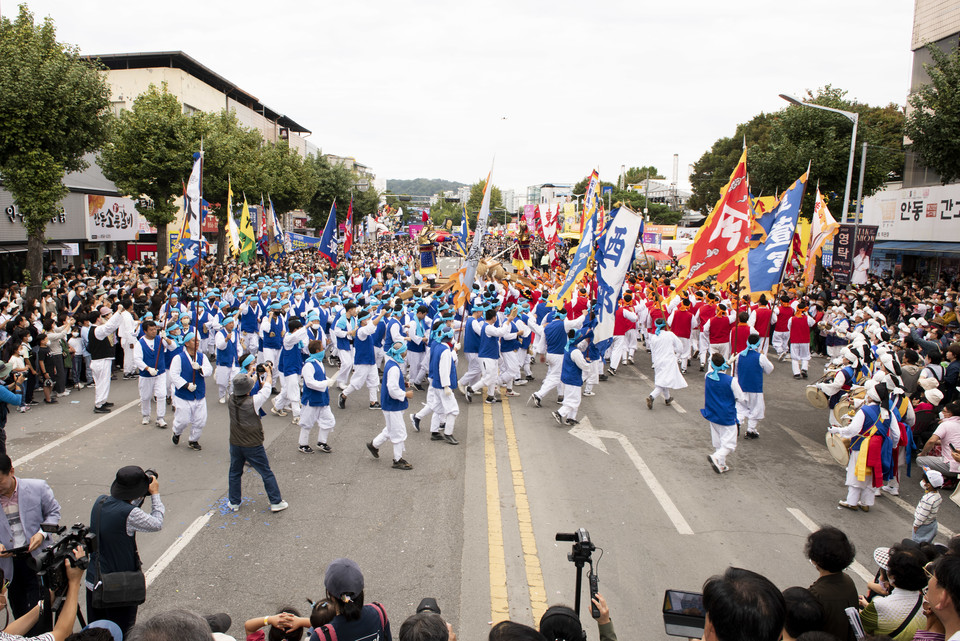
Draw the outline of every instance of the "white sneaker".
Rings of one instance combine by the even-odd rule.
[[[141,424],[144,425],[148,425],[150,422],[150,418],[146,416],[145,415],[142,419]]]
[[[291,423],[295,425],[299,425],[300,423],[300,417],[293,417]]]
[[[226,398],[224,397],[220,397],[219,399],[219,403],[221,404],[225,404],[226,402]]]
[[[582,396],[589,396],[591,397],[596,395],[596,393],[592,391],[584,391],[583,393],[582,391]]]
[[[884,492],[889,494],[893,496],[899,496],[899,489],[897,486],[883,485],[880,489]]]
[[[270,512],[279,512],[284,510],[290,507],[286,501],[281,500],[279,503],[270,505]]]
[[[161,418],[156,421],[156,426],[159,428],[165,428],[168,426],[167,425],[166,421],[162,418]]]
[[[69,391],[68,389],[63,392],[57,395],[57,396],[61,397],[65,397],[70,395],[70,389]]]
[[[238,512],[240,507],[239,505],[233,504],[229,502],[227,504],[227,508],[232,512]]]

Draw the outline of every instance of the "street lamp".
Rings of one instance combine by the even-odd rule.
[[[852,175],[855,153],[855,147],[859,115],[856,113],[828,107],[812,103],[802,102],[798,98],[785,94],[779,94],[779,97],[792,104],[803,107],[808,107],[840,114],[849,119],[853,124],[847,175],[843,202],[844,202],[843,222],[848,222],[849,201],[851,188]],[[855,220],[858,220],[858,212],[855,212]]]

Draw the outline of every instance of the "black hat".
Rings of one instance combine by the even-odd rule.
[[[340,558],[331,562],[326,571],[324,582],[327,592],[336,599],[343,600],[345,596],[352,597],[356,597],[363,591],[364,585],[363,576],[358,566],[354,561],[344,558]]]
[[[430,612],[440,615],[441,611],[436,599],[431,597],[427,597],[422,599],[417,608],[415,613]]]
[[[231,617],[227,613],[206,614],[203,617],[207,622],[210,627],[212,633],[226,633],[232,625]]]
[[[140,466],[126,466],[118,470],[115,480],[111,486],[110,493],[112,497],[125,501],[129,501],[144,497],[147,493],[148,488],[151,480]]]

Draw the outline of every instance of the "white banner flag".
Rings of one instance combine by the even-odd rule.
[[[594,331],[594,342],[602,352],[613,336],[616,310],[625,277],[634,256],[634,252],[642,226],[642,217],[627,207],[621,206],[610,212],[606,231],[599,241],[596,257],[598,290],[597,297],[597,324]]]

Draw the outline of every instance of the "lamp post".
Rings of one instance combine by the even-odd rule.
[[[779,94],[779,97],[792,104],[803,107],[808,107],[835,113],[842,115],[848,119],[853,123],[853,127],[851,138],[848,168],[843,201],[844,203],[843,222],[848,222],[848,214],[851,185],[855,153],[855,147],[859,115],[856,113],[828,107],[812,103],[802,102],[797,98],[787,94]],[[857,213],[854,214],[856,219]]]

